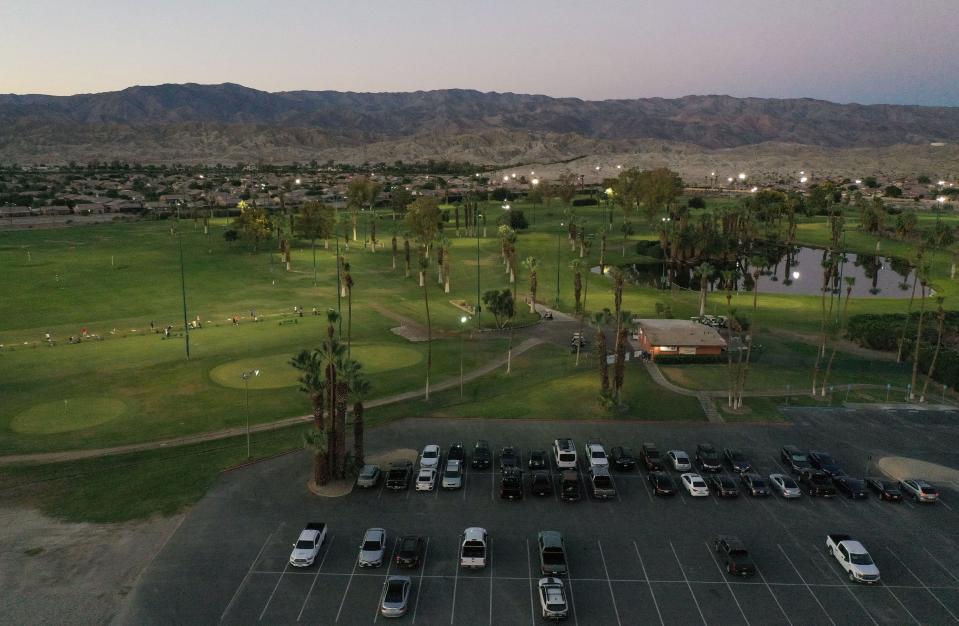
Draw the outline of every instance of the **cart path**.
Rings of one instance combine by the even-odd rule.
[[[246,434],[246,426],[167,439],[106,448],[40,453],[34,453],[0,456],[0,466],[21,463],[56,463],[151,450],[176,447],[239,436]],[[423,388],[371,400],[363,404],[368,409],[394,404],[422,397],[424,393]],[[313,416],[308,414],[250,426],[250,433],[267,431],[292,425],[309,423]],[[463,381],[469,383],[506,365],[508,356],[504,355],[474,370],[464,373]],[[512,348],[512,359],[539,345],[545,343],[541,338],[531,337]],[[458,387],[461,379],[457,376],[430,386],[432,394]]]

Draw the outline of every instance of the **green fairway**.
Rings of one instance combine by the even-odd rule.
[[[120,418],[126,411],[126,405],[122,400],[110,398],[94,397],[76,397],[67,399],[38,404],[14,416],[9,427],[17,433],[46,435],[62,433],[90,428]]]

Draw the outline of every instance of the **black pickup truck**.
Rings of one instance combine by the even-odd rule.
[[[391,462],[386,478],[385,487],[392,490],[403,490],[408,489],[412,473],[412,463],[408,461]]]

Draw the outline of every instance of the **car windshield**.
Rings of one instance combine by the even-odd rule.
[[[676,460],[682,462],[687,462],[688,460],[688,456],[684,454],[680,453],[675,455]]]
[[[860,565],[872,565],[873,562],[870,556],[866,553],[850,553],[850,559],[853,564]]]
[[[601,459],[606,457],[605,453],[603,451],[599,450],[593,450],[591,454],[592,458],[597,458]]]
[[[751,481],[750,481],[753,487],[760,488],[765,486],[765,480],[761,478],[752,478]]]
[[[418,481],[423,482],[429,482],[432,478],[432,474],[430,473],[423,473],[418,476]]]
[[[446,470],[445,475],[446,478],[459,478],[460,476],[460,471],[457,469],[448,469],[450,470]]]
[[[391,582],[387,588],[386,601],[390,603],[397,603],[402,601],[404,583],[398,582]]]
[[[792,461],[799,463],[808,463],[808,457],[804,454],[800,453],[796,453],[791,455]]]
[[[401,553],[408,553],[415,552],[417,547],[417,540],[411,538],[409,539],[405,539],[402,544],[400,550]]]
[[[797,488],[798,486],[792,478],[785,476],[781,479],[784,487],[791,489]]]
[[[701,480],[693,480],[691,485],[695,488],[706,488],[706,483]]]
[[[429,459],[432,458],[436,458],[438,453],[434,450],[428,449],[425,449],[423,454],[423,458]]]
[[[362,549],[365,551],[375,551],[381,549],[381,544],[379,540],[366,540],[363,544]]]
[[[307,540],[299,540],[296,544],[295,549],[302,550],[306,550],[313,549],[314,545],[313,541]]]

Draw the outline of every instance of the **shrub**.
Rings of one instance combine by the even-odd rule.
[[[511,209],[511,210],[506,211],[498,218],[497,223],[507,225],[516,230],[522,230],[528,228],[528,223],[522,210]]]
[[[598,204],[596,197],[581,197],[573,200],[571,205],[576,207],[580,206],[594,206]]]
[[[902,196],[902,189],[894,185],[888,185],[884,190],[885,197],[898,198]]]
[[[700,364],[715,364],[726,363],[727,358],[724,354],[716,355],[693,355],[671,354],[659,354],[655,356],[655,362],[660,365]]]
[[[702,197],[696,196],[689,199],[688,204],[689,209],[702,209],[706,207],[705,201]]]

